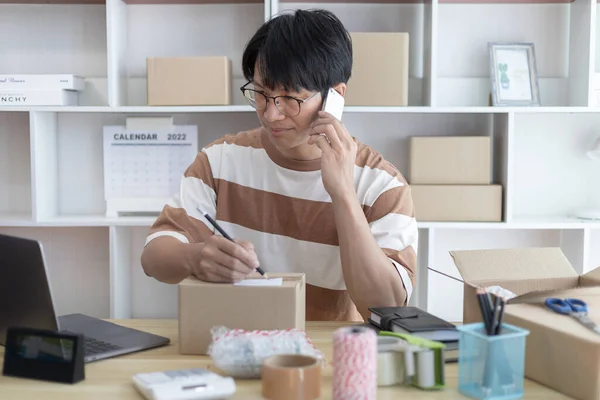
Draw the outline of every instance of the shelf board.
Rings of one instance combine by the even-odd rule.
[[[493,114],[524,113],[600,113],[600,107],[571,107],[567,106],[543,107],[502,107],[480,106],[443,106],[439,107],[423,106],[392,107],[362,106],[347,106],[344,110],[345,113],[439,113],[437,114],[447,113],[451,114],[456,113]]]
[[[264,4],[264,0],[124,0],[125,4],[138,5],[150,5],[157,4],[166,5],[171,4],[175,5],[182,4]],[[575,0],[439,0],[439,4],[564,4],[573,3]],[[292,3],[309,3],[318,4],[322,3],[363,4],[418,4],[427,2],[427,0],[303,0],[287,1],[281,1],[281,4]],[[106,4],[106,0],[0,0],[0,4],[88,4],[92,5],[97,4]]]
[[[125,3],[130,4],[245,4],[249,3],[254,4],[264,4],[264,0],[124,0]],[[0,4],[106,4],[106,0],[0,0]]]
[[[210,113],[233,112],[256,112],[253,108],[247,105],[232,105],[228,106],[122,106],[118,107],[102,106],[31,106],[27,107],[23,106],[0,106],[0,112],[28,112],[35,111],[56,112],[73,113],[77,112],[84,113]]]
[[[31,218],[33,217],[29,214],[14,214],[0,213],[0,227],[21,227],[34,226],[38,224]]]
[[[600,229],[600,221],[586,221],[575,218],[563,217],[519,217],[510,222],[442,222],[428,221],[418,222],[419,229],[485,230],[502,229],[529,229],[534,230],[557,229],[583,229],[587,228]],[[115,226],[148,227],[156,220],[156,216],[142,216],[136,217],[130,216],[114,218],[109,218],[103,215],[81,215],[57,216],[35,222],[29,214],[0,214],[0,227],[102,227]]]
[[[505,114],[509,113],[522,114],[553,113],[600,113],[600,107],[490,107],[486,106],[444,107],[418,106],[346,106],[344,113],[385,113],[408,114],[418,114],[422,113],[443,114],[471,113],[476,114]],[[253,108],[247,105],[232,105],[228,106],[121,106],[117,107],[103,106],[0,106],[0,112],[32,112],[36,111],[74,113],[134,113],[155,114],[178,113],[225,113],[256,112]]]
[[[571,3],[575,0],[437,0],[441,4],[554,4]],[[294,0],[280,0],[281,4],[290,3],[336,3],[359,4],[404,4],[427,3],[427,0],[371,0],[373,1],[365,0]]]
[[[347,106],[343,109],[345,113],[506,113],[507,111],[503,109],[488,107],[442,107],[420,106]]]
[[[109,218],[102,215],[88,215],[58,216],[38,221],[34,221],[30,215],[20,214],[0,214],[0,227],[97,227],[120,226],[143,227],[150,227],[152,223],[156,220],[156,217],[129,217]]]
[[[563,217],[519,217],[510,222],[419,222],[418,227],[422,229],[470,229],[474,230],[481,229],[529,229],[534,230],[557,229],[583,229],[587,228],[600,229],[600,221],[586,221],[575,218]]]
[[[359,4],[404,4],[423,3],[423,0],[280,0],[280,3],[284,4],[287,3],[336,3]]]
[[[595,221],[583,220],[576,217],[572,217],[564,216],[566,217],[544,216],[534,216],[532,217],[515,217],[511,224],[520,227],[535,229],[582,229],[589,228],[596,229],[600,228],[600,221]]]
[[[508,224],[504,222],[462,222],[458,221],[454,222],[445,222],[427,221],[418,222],[418,228],[421,229],[504,229],[508,228]]]
[[[107,0],[0,0],[0,4],[67,4],[65,5],[72,4],[89,4],[93,5],[100,4],[105,4]]]
[[[224,1],[216,0],[124,0],[125,3],[130,4],[194,4],[260,4],[264,4],[264,0],[222,0]]]
[[[573,3],[575,0],[438,0],[438,4],[564,4]]]
[[[152,217],[145,216],[141,217],[124,217],[110,218],[103,215],[74,215],[70,216],[58,216],[46,219],[37,224],[43,226],[53,226],[57,227],[64,226],[75,226],[80,227],[99,226],[121,226],[144,227],[150,227],[157,217],[156,216]]]

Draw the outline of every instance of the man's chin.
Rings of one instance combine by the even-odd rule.
[[[298,141],[296,137],[288,132],[282,134],[267,132],[269,133],[269,137],[272,141],[274,143],[281,147],[290,148],[295,147],[302,143]]]
[[[299,140],[297,139],[293,140],[289,140],[289,139],[277,141],[277,139],[276,138],[276,143],[280,148],[284,148],[288,150],[294,149],[299,147],[306,146],[307,144],[308,139],[303,139]]]

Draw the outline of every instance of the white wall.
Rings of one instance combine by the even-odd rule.
[[[31,189],[30,182],[29,123],[29,115],[25,112],[16,112],[12,113],[0,113],[0,214],[18,214],[31,212]]]
[[[515,216],[573,217],[575,212],[581,207],[600,205],[600,162],[595,162],[587,157],[585,153],[600,135],[600,114],[527,114],[515,116],[515,168],[514,181],[516,186],[514,208]]]
[[[0,233],[29,238],[41,241],[44,250],[50,285],[57,314],[62,315],[72,313],[83,313],[99,317],[107,317],[109,313],[109,299],[107,295],[109,290],[109,266],[108,228],[55,228],[49,229],[37,228],[8,228],[0,227]]]
[[[41,4],[0,4],[0,48],[2,52],[0,59],[0,74],[71,73],[88,78],[88,85],[84,94],[80,99],[82,105],[107,105],[107,83],[106,8],[102,5],[83,5],[75,4],[62,6]]]
[[[584,72],[599,70],[598,15],[591,15],[595,7],[583,0],[567,4],[403,4],[281,3],[278,9],[325,7],[337,13],[350,31],[401,31],[410,33],[409,105],[426,106],[431,95],[435,107],[348,111],[343,118],[349,130],[358,139],[374,147],[406,174],[408,167],[408,139],[413,135],[493,135],[494,181],[503,184],[506,195],[506,222],[501,224],[421,223],[425,246],[421,247],[421,278],[430,278],[423,304],[432,312],[452,321],[462,317],[462,287],[444,277],[422,272],[426,266],[457,274],[448,254],[449,250],[533,246],[561,246],[578,269],[587,270],[600,264],[600,224],[583,224],[569,217],[575,209],[588,203],[600,205],[600,166],[584,158],[585,147],[599,133],[600,111],[580,109],[486,109],[489,97],[487,41],[527,41],[535,44],[543,107],[581,105],[582,97],[577,88],[588,86]],[[102,150],[102,127],[107,124],[124,124],[128,115],[173,115],[177,124],[197,124],[201,146],[223,135],[258,125],[253,111],[206,112],[202,110],[135,108],[54,109],[17,112],[0,107],[0,223],[2,232],[38,238],[45,244],[59,314],[77,311],[103,317],[110,316],[110,295],[131,303],[132,317],[172,317],[176,315],[176,287],[157,283],[141,273],[139,256],[151,218],[109,220],[104,217]],[[264,20],[264,4],[187,4],[127,5],[118,0],[109,0],[107,5],[44,5],[0,4],[0,73],[75,73],[86,77],[88,83],[80,105],[107,106],[121,106],[145,104],[146,56],[226,55],[232,60],[234,104],[244,104],[237,89],[243,82],[240,69],[241,53],[245,43]],[[592,61],[589,71],[585,67],[591,49]],[[130,284],[131,293],[117,292]]]

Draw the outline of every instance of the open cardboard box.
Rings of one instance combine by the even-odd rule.
[[[464,287],[463,320],[464,324],[482,321],[476,294],[476,289],[497,285],[516,294],[505,306],[504,322],[515,325],[530,331],[526,344],[525,377],[572,397],[585,400],[600,399],[600,335],[585,327],[572,317],[555,313],[544,306],[544,300],[548,297],[581,299],[587,303],[591,319],[600,323],[600,267],[581,276],[576,272],[560,248],[521,248],[523,249],[456,251],[450,253],[463,279]]]
[[[300,273],[269,273],[269,278],[283,278],[282,286],[238,286],[231,284],[203,282],[193,277],[186,278],[179,285],[179,354],[206,355],[212,339],[211,330],[214,326],[224,326],[231,329],[258,330],[305,329],[305,275]]]

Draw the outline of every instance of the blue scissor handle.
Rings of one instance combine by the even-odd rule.
[[[564,300],[566,301],[565,302],[569,304],[572,310],[576,312],[586,312],[588,311],[587,304],[583,301],[579,299],[568,298]]]
[[[587,312],[587,304],[581,300],[577,299],[571,299],[569,298],[564,300],[557,298],[547,298],[545,301],[545,305],[552,310],[558,313],[565,314],[569,314],[573,312]]]

